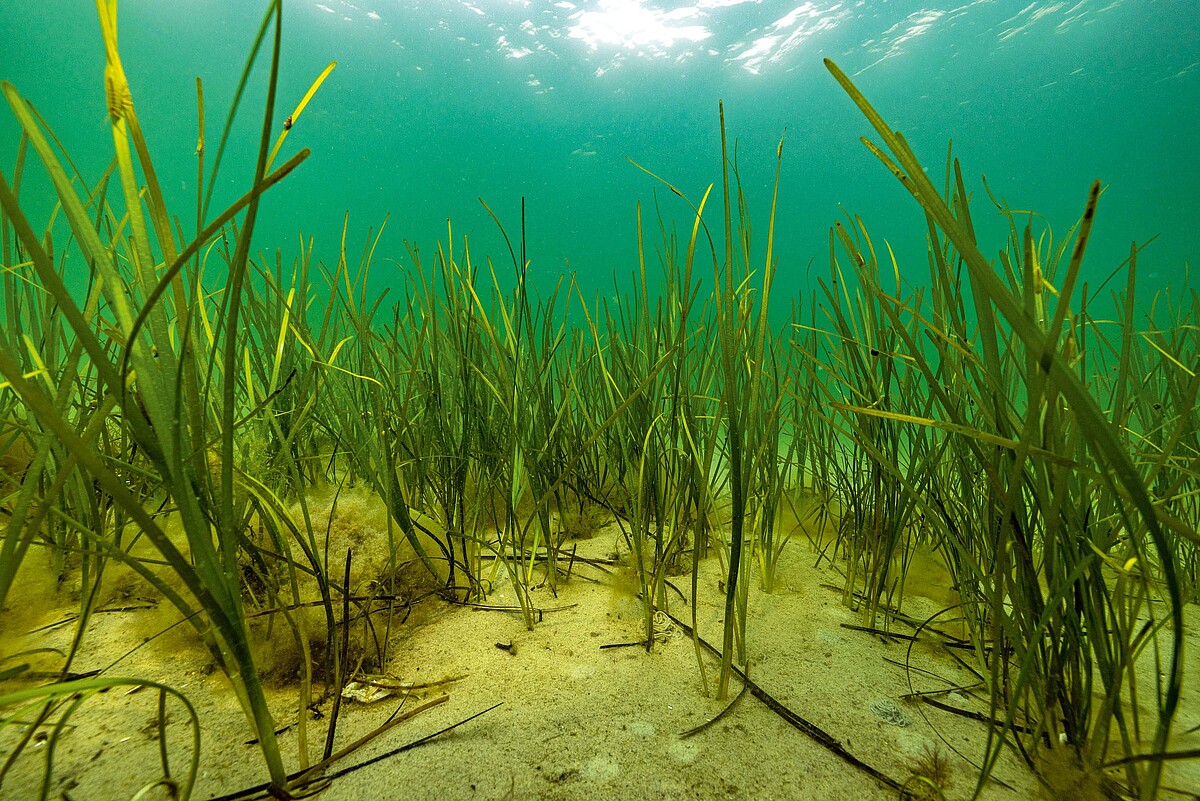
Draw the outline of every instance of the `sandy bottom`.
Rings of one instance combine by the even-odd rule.
[[[750,695],[713,726],[689,738],[679,737],[726,706],[704,695],[693,641],[676,627],[652,647],[601,647],[644,638],[638,603],[597,568],[576,562],[572,580],[535,593],[535,602],[548,612],[531,632],[517,614],[451,605],[436,599],[423,601],[393,643],[392,677],[420,684],[461,676],[442,688],[417,691],[403,703],[406,710],[445,694],[449,699],[400,724],[333,766],[331,774],[353,768],[500,703],[495,709],[416,748],[338,775],[322,799],[662,799],[896,799],[901,793],[841,759]],[[904,698],[905,694],[973,684],[972,676],[930,642],[885,641],[879,636],[845,627],[864,623],[827,585],[841,586],[842,577],[826,563],[817,569],[810,544],[800,539],[786,546],[777,593],[750,592],[749,648],[752,680],[796,715],[827,733],[857,759],[899,784],[907,783],[934,752],[946,763],[945,798],[968,798],[974,792],[986,725]],[[140,647],[152,608],[95,614],[77,670],[108,668],[103,675],[153,678],[181,691],[197,707],[204,738],[194,798],[206,800],[262,783],[266,770],[226,680],[182,634],[159,637]],[[49,796],[76,799],[127,799],[160,774],[156,692],[119,688],[88,699],[70,719],[57,745]],[[337,729],[338,748],[385,722],[401,701],[394,696],[372,703],[344,702]],[[0,799],[34,799],[44,775],[46,741],[29,744],[0,789]],[[1011,750],[999,763],[984,798],[1011,799],[1046,795]],[[709,559],[700,576],[700,635],[714,644],[720,641],[719,564]],[[295,689],[273,688],[270,693],[289,770],[299,768]],[[174,775],[185,769],[190,749],[186,711],[172,700],[167,736]],[[30,647],[68,647],[70,625],[19,638],[5,634],[4,653]],[[624,543],[610,531],[579,543],[579,554],[603,559]],[[1171,765],[1167,785],[1200,788],[1200,771],[1195,761]],[[319,756],[331,703],[325,700],[308,726],[309,752]],[[959,708],[986,714],[984,696],[950,692],[937,699]],[[941,608],[933,599],[910,596],[904,610],[918,619]],[[1181,733],[1200,725],[1194,689],[1176,726]],[[0,755],[11,752],[19,727],[0,728]],[[671,592],[671,614],[690,622],[689,604]],[[73,609],[45,610],[40,626],[60,620]],[[1177,740],[1176,749],[1200,747],[1200,733]],[[491,604],[513,604],[512,590],[494,592]],[[717,662],[704,656],[710,689],[715,687]],[[1193,689],[1200,680],[1194,661],[1188,671]],[[1188,632],[1190,653],[1197,654],[1195,628]],[[673,582],[686,594],[691,579]],[[166,798],[160,787],[144,797]]]

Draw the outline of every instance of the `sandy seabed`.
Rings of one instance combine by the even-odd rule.
[[[435,597],[421,602],[392,642],[390,676],[419,685],[457,678],[446,685],[413,692],[404,709],[447,695],[449,699],[405,721],[334,765],[329,772],[341,773],[319,797],[323,799],[665,799],[896,799],[902,793],[856,768],[749,695],[718,722],[692,737],[679,736],[719,713],[728,703],[714,701],[717,660],[704,656],[711,697],[704,696],[693,640],[673,624],[652,647],[605,647],[645,638],[639,603],[599,569],[576,560],[571,580],[535,591],[534,602],[546,612],[531,632],[518,614],[452,605]],[[751,679],[778,702],[840,743],[846,752],[921,798],[936,798],[912,778],[935,752],[945,761],[945,798],[971,797],[987,732],[985,724],[905,698],[906,694],[975,683],[969,672],[932,641],[890,640],[852,628],[865,621],[841,602],[842,576],[826,561],[818,568],[811,543],[797,537],[785,547],[775,594],[751,590],[747,625]],[[152,608],[95,614],[75,669],[81,672],[117,663],[104,674],[154,679],[180,690],[196,707],[204,733],[194,799],[209,799],[260,784],[266,769],[226,679],[185,635],[158,637],[140,647]],[[72,718],[57,747],[49,797],[75,799],[128,799],[160,773],[156,693],[118,688],[89,699]],[[350,743],[386,721],[401,702],[396,695],[371,703],[344,701],[337,726],[337,748]],[[1049,797],[1011,749],[1000,759],[983,799]],[[0,790],[0,799],[35,799],[45,765],[45,742],[27,746]],[[699,635],[717,645],[721,636],[720,565],[709,558],[700,571]],[[295,688],[271,688],[270,696],[288,769],[299,769]],[[172,700],[167,734],[173,773],[184,771],[191,745],[184,707]],[[66,648],[70,641],[70,625],[26,635],[3,633],[1,656],[32,647]],[[1196,690],[1200,676],[1193,658],[1176,732],[1200,727]],[[613,528],[578,543],[578,556],[604,558],[625,547]],[[1165,783],[1168,787],[1200,789],[1200,763],[1172,763]],[[929,598],[910,593],[903,610],[919,620],[944,607],[934,580]],[[690,624],[690,576],[671,581],[670,612]],[[332,703],[326,699],[308,723],[309,753],[319,756]],[[986,695],[949,692],[937,700],[974,713],[987,714]],[[379,757],[491,707],[486,713],[409,751]],[[76,608],[68,605],[34,616],[39,627],[61,620]],[[0,728],[0,755],[11,753],[19,727]],[[1200,732],[1178,736],[1174,749],[1200,748]],[[512,605],[512,588],[493,592],[489,604]],[[1197,654],[1195,626],[1187,632],[1190,654]],[[1083,800],[1088,777],[1072,776]],[[160,787],[144,797],[167,798]]]

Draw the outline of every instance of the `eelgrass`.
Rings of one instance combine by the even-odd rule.
[[[712,356],[692,329],[697,293],[693,271],[697,230],[695,225],[681,264],[673,250],[664,258],[663,296],[655,300],[649,287],[640,206],[638,210],[638,269],[633,277],[634,291],[629,301],[603,307],[606,344],[596,364],[601,370],[593,396],[604,399],[604,409],[616,409],[622,396],[637,397],[614,427],[614,435],[596,461],[609,464],[620,492],[616,519],[627,540],[641,598],[646,648],[654,646],[654,612],[668,610],[665,576],[688,570],[707,542],[711,502],[705,465],[712,454],[712,427],[700,419],[704,390],[695,386],[697,375],[703,376]],[[602,492],[603,478],[591,479]]]
[[[723,104],[719,109],[721,141],[723,257],[703,216],[714,186],[710,184],[700,201],[694,203],[668,182],[649,173],[689,205],[694,215],[684,258],[682,292],[666,299],[672,308],[691,308],[692,276],[698,248],[707,247],[712,267],[712,296],[704,322],[715,330],[716,352],[713,376],[697,381],[679,368],[671,392],[676,399],[697,391],[697,384],[711,390],[716,404],[706,449],[695,436],[695,416],[689,404],[674,404],[670,418],[643,416],[671,434],[663,452],[679,451],[688,462],[675,473],[672,487],[661,491],[666,497],[703,499],[706,512],[713,510],[718,485],[688,492],[688,484],[706,476],[728,484],[730,520],[723,559],[726,566],[725,607],[721,668],[716,695],[726,698],[734,660],[745,664],[745,632],[750,575],[756,522],[767,557],[767,584],[771,584],[778,550],[773,540],[784,471],[779,452],[780,405],[785,394],[769,364],[773,359],[768,313],[775,268],[773,241],[783,141],[778,145],[775,192],[770,205],[764,263],[756,286],[747,205],[727,145]],[[657,581],[643,583],[643,597],[661,602],[661,577],[664,536],[663,518],[670,506],[661,503],[657,513],[656,559],[650,566]],[[677,354],[689,338],[686,315],[680,315],[675,347]],[[693,621],[699,555],[703,546],[693,538]],[[712,462],[720,441],[720,467]],[[765,383],[774,376],[776,385],[764,393]],[[636,332],[644,344],[650,332]],[[647,566],[639,562],[639,574],[646,575]],[[668,261],[668,278],[676,270]],[[642,297],[646,295],[643,264]],[[643,318],[649,318],[643,299]],[[731,190],[730,171],[735,179]]]
[[[858,415],[935,427],[966,438],[957,485],[967,492],[956,500],[938,492],[927,498],[886,453],[871,454],[939,523],[953,552],[965,605],[986,610],[986,617],[976,616],[974,640],[991,685],[993,713],[1004,723],[991,729],[981,788],[1019,717],[1032,721],[1036,735],[1025,747],[1038,748],[1042,739],[1074,749],[1086,766],[1102,764],[1113,725],[1127,754],[1136,746],[1138,712],[1120,701],[1124,686],[1135,692],[1134,664],[1143,648],[1152,648],[1164,669],[1155,686],[1157,712],[1150,752],[1166,752],[1182,686],[1183,622],[1177,556],[1165,529],[1196,542],[1195,530],[1154,504],[1145,473],[1134,464],[1119,428],[1101,409],[1079,369],[1082,358],[1079,318],[1071,305],[1100,196],[1099,183],[1092,187],[1066,261],[1053,284],[1055,261],[1068,255],[1062,246],[1051,261],[1035,245],[1029,225],[1019,234],[1014,215],[1001,207],[1013,224],[1013,245],[997,273],[977,247],[958,162],[954,162],[945,198],[935,189],[902,135],[890,128],[848,78],[828,59],[826,65],[875,129],[891,155],[867,140],[863,141],[924,208],[929,221],[935,285],[942,290],[933,318],[957,323],[950,330],[931,328],[920,306],[908,306],[880,290],[875,271],[860,272],[924,376],[944,419],[897,414],[886,408],[847,407]],[[1130,791],[1145,799],[1157,796],[1163,762],[1151,758],[1143,775],[1132,763],[1125,770]],[[976,325],[968,337],[957,298],[967,294],[949,267],[951,258],[961,261],[969,280]],[[931,349],[909,332],[907,316],[930,333]],[[984,505],[969,499],[982,468]],[[1117,385],[1131,382],[1128,357],[1122,357]],[[1160,618],[1148,601],[1157,596],[1166,600],[1167,614]],[[1093,684],[1100,681],[1104,700],[1099,709],[1092,708]],[[1170,643],[1162,654],[1157,634],[1161,629]],[[977,341],[981,354],[965,349]]]
[[[59,481],[78,472],[79,480],[97,486],[118,514],[117,524],[126,519],[153,543],[175,578],[170,581],[124,550],[120,532],[98,525],[77,530],[82,550],[100,561],[118,558],[145,579],[192,621],[228,676],[255,732],[272,782],[282,791],[288,780],[249,641],[240,582],[239,555],[247,513],[234,494],[235,431],[242,409],[236,392],[241,342],[238,318],[251,237],[262,193],[303,160],[306,150],[268,174],[282,16],[278,1],[269,5],[246,71],[248,75],[266,31],[273,31],[273,52],[257,162],[250,192],[208,225],[199,214],[197,236],[187,244],[176,240],[118,53],[116,3],[96,0],[106,54],[105,85],[118,185],[125,207],[107,239],[61,163],[46,128],[11,85],[0,86],[28,144],[49,175],[83,261],[93,267],[95,282],[83,303],[69,291],[41,237],[35,233],[7,179],[0,175],[0,197],[6,232],[10,225],[35,275],[70,330],[71,364],[86,353],[90,370],[95,370],[96,399],[90,406],[69,412],[65,405],[77,389],[72,371],[30,370],[15,357],[22,350],[41,363],[48,355],[26,336],[21,347],[11,338],[23,330],[10,289],[5,307],[18,326],[0,336],[0,372],[36,422],[42,450],[53,440],[70,456],[59,461]],[[110,414],[117,410],[130,439],[177,508],[186,537],[185,549],[170,539],[125,474],[101,450]],[[233,216],[243,211],[215,332],[206,348],[197,334],[202,314],[209,323],[196,275],[187,287],[182,272],[196,253]],[[0,601],[5,597],[35,530],[22,531],[30,521],[20,506],[8,525],[0,574]],[[209,443],[220,465],[218,482],[208,482]],[[215,376],[221,380],[217,392],[201,392]],[[199,405],[188,401],[197,396],[212,399]],[[135,172],[139,168],[145,181],[145,193]]]
[[[49,687],[37,687],[5,694],[2,702],[16,720],[35,719],[50,729],[44,740],[45,764],[38,790],[38,798],[50,798],[54,777],[54,756],[61,737],[72,729],[71,716],[94,696],[123,686],[135,690],[150,689],[158,693],[153,721],[159,744],[159,764],[163,775],[139,787],[135,798],[156,787],[164,787],[172,796],[185,799],[189,797],[197,775],[200,759],[201,727],[195,708],[183,694],[168,686],[147,680],[96,677],[57,682]],[[190,738],[187,767],[178,778],[173,774],[168,748],[168,729],[169,715],[167,703],[172,698],[186,709]],[[40,726],[28,726],[13,751],[9,754],[0,770],[1,777],[40,730]]]
[[[410,245],[407,293],[389,310],[367,290],[379,234],[369,234],[357,264],[347,256],[346,227],[335,267],[314,266],[310,241],[292,267],[249,255],[261,195],[305,158],[305,151],[272,172],[284,136],[270,137],[281,28],[278,1],[269,6],[241,86],[267,33],[273,33],[272,68],[255,173],[247,195],[209,222],[201,135],[196,233],[187,243],[171,226],[116,54],[115,7],[100,1],[116,159],[91,192],[57,151],[49,128],[10,85],[1,87],[23,130],[12,186],[0,173],[0,234],[5,266],[0,451],[29,450],[0,489],[0,505],[11,514],[0,551],[0,601],[34,547],[81,571],[81,614],[66,674],[112,560],[133,570],[181,610],[231,678],[279,792],[288,782],[250,642],[249,614],[280,620],[298,646],[300,768],[308,766],[307,707],[320,680],[336,695],[358,663],[384,668],[410,562],[453,601],[480,601],[506,583],[528,628],[539,622],[536,590],[568,580],[573,517],[589,506],[615,518],[636,577],[646,648],[654,647],[654,612],[669,610],[668,576],[690,572],[693,640],[706,693],[698,611],[702,560],[714,550],[724,572],[720,697],[748,655],[747,611],[756,566],[763,590],[776,589],[789,537],[783,509],[815,526],[808,535],[845,573],[845,600],[885,627],[899,617],[907,571],[917,547],[943,553],[955,579],[973,670],[986,678],[991,720],[979,790],[1010,743],[1033,766],[1042,748],[1066,746],[1091,768],[1120,761],[1128,791],[1154,798],[1180,692],[1181,599],[1197,586],[1196,492],[1200,446],[1195,295],[1164,295],[1135,334],[1136,246],[1113,320],[1102,319],[1078,277],[1100,192],[1094,188],[1078,226],[1062,241],[1035,235],[1023,216],[992,200],[1009,224],[1009,244],[994,267],[980,253],[958,164],[948,157],[946,188],[936,191],[907,146],[833,64],[830,68],[893,153],[868,145],[927,211],[931,283],[926,290],[903,285],[894,255],[878,253],[861,219],[851,218],[830,230],[830,281],[785,317],[772,297],[781,140],[764,244],[751,240],[751,213],[721,126],[721,195],[692,202],[666,180],[648,174],[688,205],[682,237],[659,215],[661,282],[652,281],[640,208],[633,290],[618,300],[589,302],[567,278],[542,297],[530,281],[523,237],[510,247],[511,273],[447,238],[430,261]],[[353,553],[336,552],[314,519],[305,490],[324,482],[370,486],[389,510],[385,570],[352,588]],[[46,168],[93,282],[82,300],[68,292],[56,254],[23,213],[18,194],[28,151]],[[1143,755],[1136,662],[1150,654],[1165,665],[1149,756]],[[38,722],[63,719],[61,682],[0,703],[39,701]],[[356,618],[375,647],[371,660],[348,658],[348,631]],[[168,538],[156,510],[176,507],[187,544]],[[132,543],[144,535],[167,562],[163,569],[136,555]],[[324,625],[318,630],[299,610],[316,600]],[[293,124],[329,71],[327,67],[291,115]],[[227,278],[223,291],[206,289],[214,273]]]
[[[828,468],[836,486],[828,488],[838,503],[838,533],[833,547],[846,558],[845,598],[852,606],[861,603],[869,625],[877,625],[880,609],[893,607],[901,595],[906,568],[915,543],[918,526],[913,498],[928,494],[936,478],[936,466],[944,457],[945,442],[934,443],[927,428],[902,424],[888,415],[853,415],[825,417],[839,452]],[[864,408],[924,418],[929,416],[934,399],[923,388],[924,378],[900,344],[912,338],[912,332],[899,329],[900,320],[890,319],[885,303],[920,308],[921,294],[902,299],[899,270],[894,260],[889,271],[895,294],[889,296],[878,286],[880,267],[873,242],[859,219],[850,219],[851,231],[839,222],[831,233],[831,276],[828,284],[820,280],[822,307],[831,336],[823,344],[832,380],[818,378],[813,383],[823,397],[822,404],[835,411]],[[837,255],[842,252],[851,265],[843,269]],[[894,476],[895,469],[905,473],[903,483]]]

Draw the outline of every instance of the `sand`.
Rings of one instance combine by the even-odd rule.
[[[714,725],[690,738],[679,737],[727,705],[704,695],[693,641],[674,625],[653,647],[601,647],[642,639],[640,604],[599,568],[576,561],[571,580],[534,592],[535,604],[548,610],[531,632],[517,614],[452,605],[434,596],[419,603],[392,643],[391,678],[420,684],[460,677],[448,685],[412,692],[403,708],[449,695],[445,701],[400,724],[330,768],[337,776],[322,799],[662,799],[896,799],[900,793],[843,760],[751,696]],[[972,683],[968,672],[930,642],[891,640],[846,627],[865,623],[828,585],[841,586],[842,577],[827,561],[818,568],[811,544],[799,538],[786,545],[776,593],[750,592],[748,649],[751,679],[794,714],[827,733],[855,758],[917,793],[923,788],[912,776],[936,752],[946,763],[945,798],[971,797],[986,734],[985,724],[904,699],[907,693]],[[265,778],[265,767],[227,681],[182,627],[139,646],[148,631],[159,629],[165,613],[152,607],[95,614],[76,665],[79,671],[106,668],[104,675],[151,678],[177,688],[195,705],[204,732],[194,798],[207,799],[255,786]],[[75,713],[56,750],[50,798],[127,799],[160,774],[156,692],[116,689],[89,699]],[[339,748],[384,722],[400,704],[398,695],[371,703],[344,702],[336,731]],[[987,799],[1049,797],[1011,751],[998,764],[984,793]],[[0,790],[0,799],[35,798],[44,767],[45,742],[27,746]],[[700,634],[713,644],[720,642],[720,565],[710,558],[700,571]],[[295,687],[271,687],[270,695],[289,769],[298,768]],[[169,703],[168,745],[175,774],[185,769],[190,736],[184,707]],[[4,653],[27,647],[67,648],[72,626],[60,626],[29,635],[3,634]],[[578,555],[602,559],[626,547],[614,529],[577,543]],[[309,751],[318,756],[331,705],[326,699],[308,725]],[[65,618],[72,606],[22,612],[29,629]],[[985,696],[953,692],[938,698],[956,707],[986,714]],[[1200,787],[1195,762],[1172,765],[1168,785]],[[491,707],[485,714],[412,750],[377,758]],[[939,610],[938,601],[912,595],[904,611],[919,618]],[[1179,732],[1200,724],[1194,691],[1179,718]],[[685,623],[691,620],[689,605],[672,591],[669,610]],[[0,729],[0,754],[10,752],[19,726]],[[515,603],[511,589],[494,591],[490,604]],[[705,656],[710,691],[716,686],[716,661]],[[1199,747],[1200,734],[1178,740],[1176,748]],[[686,594],[691,579],[673,581]],[[168,798],[161,787],[144,797]],[[1195,654],[1195,628],[1187,633]]]

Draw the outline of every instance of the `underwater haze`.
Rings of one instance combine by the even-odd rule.
[[[431,251],[452,222],[457,250],[467,236],[474,257],[489,256],[509,270],[508,249],[479,198],[495,211],[514,240],[520,235],[520,198],[525,197],[530,275],[544,292],[563,274],[575,273],[584,292],[608,295],[626,285],[636,264],[636,204],[654,244],[656,201],[667,224],[690,226],[690,211],[661,184],[629,162],[631,158],[696,200],[721,176],[717,101],[723,99],[751,211],[765,231],[777,144],[785,133],[777,238],[780,297],[828,270],[828,229],[842,211],[862,215],[873,237],[890,241],[907,278],[927,281],[923,213],[858,141],[868,127],[822,66],[822,57],[834,59],[906,136],[941,184],[948,141],[962,160],[987,255],[1003,247],[1005,230],[978,178],[1015,209],[1036,209],[1061,237],[1080,214],[1092,179],[1107,185],[1083,277],[1096,285],[1127,257],[1131,242],[1159,237],[1139,258],[1142,291],[1181,280],[1200,252],[1200,19],[1195,0],[771,2],[510,1],[306,0],[284,3],[284,46],[276,131],[293,104],[331,59],[339,63],[292,133],[289,148],[312,147],[314,157],[268,196],[255,236],[255,249],[297,255],[301,233],[315,237],[317,257],[335,261],[344,217],[349,213],[348,251],[357,255],[369,231],[388,219],[371,282],[381,289],[404,280],[386,260],[406,261],[405,240]],[[216,142],[264,5],[230,0],[126,0],[120,7],[124,63],[169,203],[176,211],[195,207],[196,78],[204,79],[209,142]],[[101,81],[104,57],[94,8],[76,0],[4,1],[0,74],[35,104],[89,180],[96,181],[111,157]],[[251,177],[266,66],[260,62],[219,179],[217,207],[236,198]],[[13,117],[0,117],[0,162],[12,169],[19,135]],[[50,207],[54,195],[32,175],[23,202]]]
[[[1200,295],[1187,272],[1200,250],[1200,0],[745,2],[738,0],[467,0],[120,0],[0,2],[0,613],[0,798],[321,798],[492,799],[1167,799],[1200,789]]]

